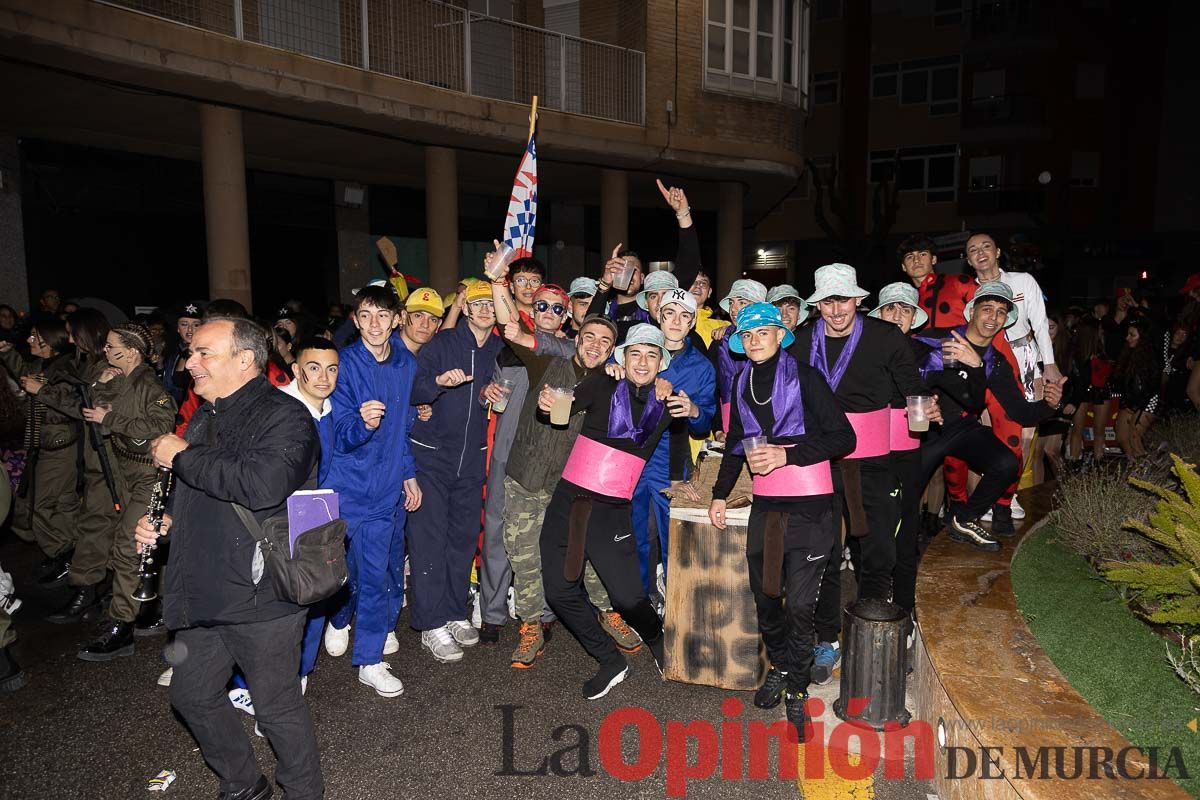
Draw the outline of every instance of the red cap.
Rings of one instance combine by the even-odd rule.
[[[1180,294],[1189,294],[1199,288],[1200,288],[1200,273],[1192,273],[1189,277],[1180,291]]]
[[[550,292],[559,297],[561,302],[565,305],[569,305],[570,298],[562,287],[556,284],[550,284],[548,283],[541,286],[535,294],[535,296],[544,292]]]

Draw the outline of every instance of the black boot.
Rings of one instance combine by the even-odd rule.
[[[787,721],[793,725],[797,732],[797,741],[801,743],[805,742],[806,728],[809,721],[804,704],[808,698],[807,693],[788,690],[784,696]]]
[[[995,536],[1003,536],[1007,537],[1015,535],[1015,528],[1012,513],[1011,506],[1007,505],[995,504],[992,509],[991,533]]]
[[[665,635],[660,633],[658,637],[652,640],[645,642],[652,655],[655,665],[660,676],[664,675],[665,669],[665,656],[664,649]]]
[[[11,653],[10,647],[0,648],[0,693],[7,693],[14,692],[22,687],[26,677]]]
[[[97,639],[84,647],[77,655],[80,660],[99,662],[107,661],[120,657],[133,655],[135,647],[133,631],[134,623],[112,620],[108,620],[107,624]]]
[[[69,603],[60,611],[46,617],[47,621],[56,624],[73,624],[81,621],[85,616],[98,602],[98,593],[95,585],[77,587]]]
[[[766,709],[774,708],[782,701],[787,682],[788,672],[780,670],[772,666],[769,671],[762,686],[756,692],[754,699],[754,705],[759,708]]]
[[[273,789],[270,783],[265,776],[260,776],[257,782],[252,786],[236,792],[221,792],[217,800],[267,800],[273,795]]]
[[[36,573],[38,586],[44,588],[52,588],[64,585],[70,570],[70,560],[73,554],[71,549],[56,556],[48,557],[41,562]]]

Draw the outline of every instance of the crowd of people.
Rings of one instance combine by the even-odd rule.
[[[638,254],[618,243],[599,277],[556,286],[533,257],[504,264],[499,249],[449,295],[414,287],[403,301],[386,281],[373,282],[320,318],[291,302],[264,326],[233,300],[196,301],[113,325],[97,310],[70,306],[52,289],[27,318],[0,305],[0,358],[9,375],[0,390],[13,502],[8,526],[40,549],[39,588],[69,587],[69,601],[47,618],[58,625],[104,620],[78,658],[103,662],[134,653],[136,637],[170,631],[163,683],[229,798],[265,798],[272,793],[237,720],[250,712],[280,758],[276,779],[291,798],[319,797],[323,788],[315,731],[302,695],[321,651],[355,666],[360,683],[387,699],[405,689],[386,659],[402,647],[395,632],[403,606],[430,659],[453,664],[473,645],[496,645],[510,617],[520,622],[512,668],[534,668],[560,622],[598,664],[581,686],[585,699],[600,699],[626,678],[633,653],[662,672],[671,495],[707,502],[710,524],[724,530],[744,467],[752,474],[745,573],[771,667],[754,703],[784,710],[802,741],[808,687],[830,681],[839,663],[843,561],[853,566],[858,596],[892,601],[913,615],[922,539],[942,530],[964,545],[996,551],[1024,514],[1013,494],[1025,468],[1041,476],[1107,457],[1105,430],[1114,411],[1116,439],[1125,458],[1141,459],[1153,420],[1200,405],[1200,274],[1169,304],[1130,291],[1086,308],[1049,309],[1033,275],[1007,271],[996,239],[981,231],[965,243],[966,274],[942,274],[930,239],[910,236],[897,250],[901,280],[883,286],[873,304],[849,264],[817,268],[810,294],[741,277],[721,293],[704,265],[685,192],[658,184],[678,223],[679,246],[673,269],[646,273]],[[324,603],[298,606],[267,581],[253,529],[286,512],[289,495],[314,488],[336,490],[346,530],[347,586]],[[24,677],[10,650],[19,594],[7,572],[0,577],[0,690],[17,690]],[[135,602],[143,548],[155,544],[162,605]],[[158,525],[145,511],[164,469],[174,476],[166,514]],[[722,458],[711,488],[693,481],[701,456]]]

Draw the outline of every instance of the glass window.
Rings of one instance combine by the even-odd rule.
[[[925,103],[928,99],[928,87],[929,75],[926,70],[904,72],[901,84],[901,93],[900,102],[906,104]]]
[[[928,177],[926,186],[930,189],[941,188],[953,188],[955,183],[954,177],[955,167],[955,158],[952,154],[944,156],[932,157],[928,159]]]
[[[707,64],[709,69],[725,71],[727,67],[725,61],[726,48],[725,37],[725,26],[709,24],[708,29],[708,44],[707,48],[708,58]]]
[[[769,34],[774,32],[775,17],[774,16],[774,5],[773,0],[758,0],[756,18],[756,27],[759,32]]]
[[[756,62],[757,68],[756,75],[760,78],[770,79],[774,78],[772,66],[773,60],[773,46],[772,37],[768,36],[760,35],[757,37],[756,58]]]
[[[902,158],[899,165],[899,171],[897,181],[897,188],[901,190],[913,190],[925,188],[925,161],[922,159]]]
[[[893,97],[897,94],[899,64],[884,64],[872,66],[872,97],[878,98],[883,97]]]
[[[732,24],[737,27],[749,29],[750,25],[750,0],[733,0],[733,19]]]
[[[812,0],[706,0],[706,28],[705,89],[747,95],[761,99],[772,99],[792,105],[807,107],[808,66],[807,61],[808,32],[807,28]],[[831,102],[837,102],[837,82],[823,91]]]
[[[835,72],[815,73],[813,79],[813,99],[815,105],[836,104],[839,100],[839,73]]]
[[[750,51],[750,36],[748,32],[735,29],[733,33],[733,46],[732,51],[733,57],[732,72],[736,74],[749,75]]]

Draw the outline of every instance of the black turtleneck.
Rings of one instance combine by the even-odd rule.
[[[799,391],[802,402],[805,433],[797,436],[774,436],[774,385],[780,354],[776,355],[760,364],[752,364],[744,398],[769,443],[793,445],[787,449],[787,465],[805,466],[836,458],[852,451],[856,443],[854,431],[828,385],[819,372],[803,363],[797,363],[797,387],[786,389],[790,392]],[[713,491],[713,499],[726,499],[736,483],[745,461],[744,455],[733,455],[729,449],[745,437],[744,427],[735,393],[731,407],[730,424],[726,442],[726,450]],[[802,502],[808,498],[772,498],[773,501]]]
[[[597,371],[584,378],[575,389],[572,413],[587,412],[580,434],[620,451],[629,453],[648,461],[661,437],[673,420],[666,406],[656,427],[640,448],[631,439],[609,438],[608,433],[611,402],[614,392],[621,384],[602,371]],[[645,407],[649,393],[655,390],[654,383],[640,388],[626,380],[628,384],[632,421],[637,424]],[[672,475],[672,479],[678,479],[683,476]]]

